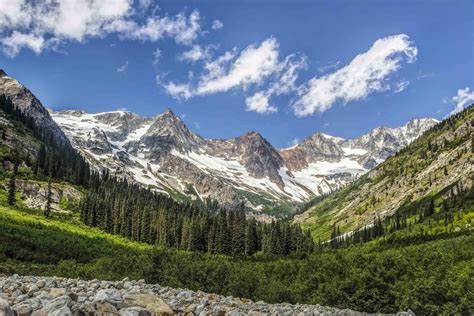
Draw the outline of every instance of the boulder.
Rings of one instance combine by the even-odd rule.
[[[95,310],[98,315],[111,315],[109,316],[115,315],[119,315],[116,308],[111,304],[107,302],[103,303],[96,303],[95,306]]]
[[[48,313],[48,315],[53,316],[72,316],[72,313],[70,309],[66,306],[65,306],[61,308],[52,312]]]
[[[127,306],[132,307],[136,306],[145,308],[151,312],[155,315],[172,315],[173,311],[159,296],[151,294],[143,293],[129,293],[124,296],[124,305]]]
[[[51,288],[49,292],[51,297],[54,298],[65,295],[66,293],[66,289],[64,288]]]
[[[119,307],[122,305],[123,301],[122,296],[118,290],[110,288],[111,289],[103,289],[98,291],[94,297],[93,303],[109,303],[115,306],[115,307]]]
[[[68,306],[71,301],[71,299],[67,296],[63,295],[65,296],[60,296],[51,301],[44,306],[40,311],[45,311],[49,316],[58,311],[62,311],[65,312],[65,311],[64,307],[69,307]],[[69,312],[70,314],[70,312],[69,308],[68,308]],[[58,315],[60,314],[55,314]]]
[[[0,299],[0,316],[14,316],[13,310],[11,308],[7,301]]]
[[[30,316],[33,312],[33,307],[29,304],[27,302],[23,302],[12,306],[12,308],[16,316]]]

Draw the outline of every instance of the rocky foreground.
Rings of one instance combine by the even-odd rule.
[[[127,278],[117,282],[93,280],[89,281],[54,277],[12,276],[0,277],[0,316],[32,316],[55,315],[59,316],[76,315],[118,315],[137,316],[160,315],[303,315],[367,315],[369,314],[315,305],[268,304],[263,302],[254,302],[247,299],[228,297],[182,289],[175,289],[154,284],[146,284],[144,280],[131,281]],[[414,315],[410,312],[403,312],[396,315]]]

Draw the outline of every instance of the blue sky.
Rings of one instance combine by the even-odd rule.
[[[179,114],[192,130],[207,138],[223,138],[234,137],[251,130],[259,131],[275,146],[284,147],[317,131],[348,138],[357,136],[377,126],[400,126],[411,118],[428,116],[440,119],[474,100],[474,2],[468,1],[281,1],[181,1],[123,0],[104,1],[66,0],[53,7],[45,1],[3,0],[0,9],[0,67],[29,87],[46,106],[56,109],[82,109],[89,112],[108,111],[123,108],[148,116],[155,115],[170,107]]]

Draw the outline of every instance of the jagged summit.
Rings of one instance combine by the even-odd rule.
[[[0,69],[0,77],[8,76],[6,72],[2,69]]]
[[[329,192],[340,187],[369,170],[411,141],[435,123],[431,120],[413,120],[399,128],[377,128],[367,134],[355,139],[345,139],[318,132],[310,136],[292,148],[276,149],[258,131],[250,131],[233,139],[204,139],[189,129],[180,117],[169,108],[164,112],[152,117],[142,117],[132,112],[118,111],[93,114],[63,111],[52,115],[63,128],[79,150],[83,151],[86,157],[93,157],[92,163],[99,168],[105,166],[112,170],[119,170],[126,177],[163,191],[177,191],[187,195],[185,188],[192,184],[200,199],[209,196],[215,198],[226,205],[238,205],[242,202],[259,209],[263,203],[273,204],[277,201],[305,201],[311,196]],[[267,196],[256,204],[240,192]]]

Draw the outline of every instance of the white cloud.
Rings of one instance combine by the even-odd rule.
[[[474,102],[474,91],[471,91],[469,87],[467,87],[463,89],[459,89],[456,96],[454,96],[451,100],[454,105],[454,108],[450,114],[451,115],[455,114],[462,111],[464,108]]]
[[[246,101],[246,111],[254,111],[261,114],[267,114],[272,113],[277,111],[277,108],[269,104],[269,96],[262,92],[258,92],[253,95],[253,96],[246,98],[245,103]]]
[[[117,68],[116,71],[119,73],[125,72],[128,68],[128,61],[126,61],[123,65]]]
[[[186,100],[193,96],[193,92],[191,86],[188,84],[175,83],[173,82],[161,83],[158,77],[157,76],[157,81],[165,90],[170,96],[176,99],[181,100]]]
[[[222,28],[223,28],[224,24],[219,19],[218,21],[217,19],[213,21],[212,24],[211,28],[214,30],[218,30]]]
[[[300,70],[306,67],[306,60],[293,54],[288,56],[283,60],[279,60],[279,44],[275,38],[271,37],[258,44],[249,45],[239,53],[235,48],[211,60],[210,49],[196,45],[178,57],[182,60],[189,60],[193,61],[204,60],[202,73],[197,76],[189,76],[187,83],[166,82],[157,79],[158,84],[162,86],[168,94],[175,98],[185,100],[193,96],[214,94],[240,88],[246,92],[252,87],[260,90],[247,97],[245,101],[247,111],[254,111],[258,113],[269,113],[276,112],[277,108],[269,103],[269,99],[274,95],[287,94],[297,89],[296,82]]]
[[[182,60],[194,62],[201,60],[206,60],[210,58],[211,56],[211,49],[214,47],[210,45],[204,48],[202,46],[198,45],[194,45],[190,50],[186,51],[178,56],[178,60]]]
[[[0,37],[1,47],[8,56],[14,57],[23,49],[30,49],[38,54],[47,49],[53,48],[60,43],[64,43],[69,41],[82,42],[91,37],[104,37],[112,33],[116,34],[125,39],[134,39],[144,41],[156,41],[165,37],[173,38],[178,44],[189,45],[196,40],[201,32],[199,11],[194,11],[188,15],[182,12],[173,17],[168,16],[160,17],[153,14],[143,17],[147,20],[142,25],[135,21],[138,11],[133,6],[133,0],[39,0],[35,1],[19,0],[2,0],[0,12]],[[138,5],[138,9],[149,6],[151,2],[141,0]]]
[[[34,34],[25,34],[14,31],[11,35],[7,37],[2,39],[2,43],[5,53],[9,56],[14,56],[18,54],[21,49],[26,48],[30,49],[37,54],[41,53],[45,45],[45,41],[44,38],[35,36]]]
[[[369,50],[356,56],[349,64],[332,73],[319,77],[314,77],[305,85],[301,88],[298,98],[291,104],[296,115],[301,117],[313,114],[316,112],[323,112],[332,107],[334,103],[340,101],[345,103],[366,98],[371,93],[388,89],[390,88],[387,78],[391,74],[399,69],[402,61],[405,60],[409,63],[416,61],[417,49],[409,40],[408,36],[404,34],[400,34],[379,39],[375,42]]]
[[[409,86],[410,82],[407,80],[403,80],[399,82],[398,81],[395,85],[395,88],[394,93],[399,93],[403,91]]]
[[[161,50],[159,48],[155,48],[157,49],[152,53],[153,59],[153,64],[158,64],[161,58],[162,54]]]
[[[252,84],[260,83],[268,76],[273,73],[278,65],[278,51],[279,45],[275,38],[269,38],[261,43],[259,46],[251,45],[242,51],[236,60],[225,69],[221,63],[217,68],[207,66],[208,73],[202,76],[197,90],[197,94],[202,95],[227,91],[233,88],[241,86],[245,88]]]
[[[270,84],[268,88],[257,92],[253,95],[246,98],[247,111],[255,111],[258,113],[269,113],[276,112],[277,108],[274,106],[270,106],[269,99],[274,95],[283,95],[297,90],[296,83],[295,85],[300,70],[306,68],[306,62],[304,58],[295,58],[295,55],[289,55],[285,60],[279,64],[274,81]]]

